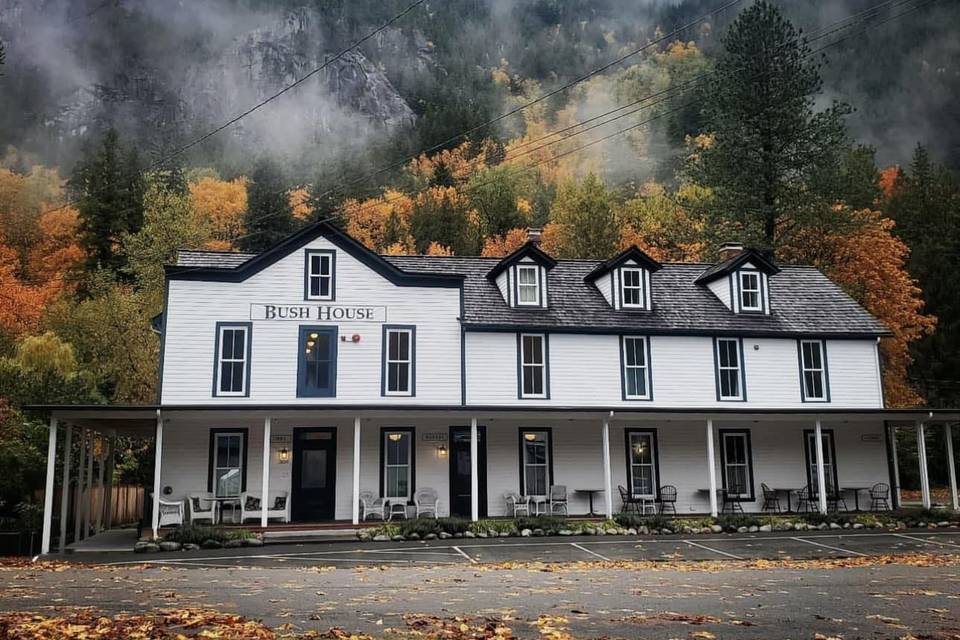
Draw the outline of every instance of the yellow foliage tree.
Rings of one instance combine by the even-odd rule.
[[[450,248],[435,241],[433,241],[427,248],[425,255],[432,256],[452,256],[453,252]]]
[[[309,197],[309,191],[303,187],[299,187],[289,191],[289,200],[294,218],[301,221],[305,221],[309,219],[313,212],[313,210],[308,203]]]
[[[191,207],[198,223],[209,229],[210,240],[206,244],[206,248],[217,250],[234,250],[233,239],[243,234],[244,229],[243,218],[247,205],[246,178],[242,177],[228,181],[209,176],[205,176],[190,184]]]
[[[510,229],[506,234],[499,236],[493,236],[486,238],[481,254],[483,257],[502,257],[508,255],[522,246],[528,241],[528,230],[520,228]]]
[[[375,251],[384,251],[395,243],[404,247],[413,246],[409,230],[410,218],[414,203],[410,197],[400,191],[389,189],[381,196],[362,201],[350,199],[343,203],[342,213],[346,222],[345,229],[348,234],[369,248]],[[400,253],[414,253],[405,250]]]

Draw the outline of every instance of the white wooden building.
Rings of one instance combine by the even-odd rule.
[[[167,501],[183,501],[190,493],[209,492],[224,500],[244,494],[285,498],[293,522],[359,521],[361,490],[403,505],[419,487],[433,487],[440,495],[440,514],[477,518],[506,515],[505,494],[544,495],[552,484],[567,487],[570,515],[596,510],[609,515],[621,509],[620,491],[656,499],[662,486],[676,486],[678,514],[718,512],[718,495],[737,493],[745,511],[761,509],[761,483],[777,489],[811,486],[821,509],[826,507],[826,487],[867,488],[880,481],[897,486],[888,420],[954,420],[927,411],[885,411],[878,342],[889,331],[814,267],[776,265],[757,252],[728,245],[719,264],[660,264],[634,247],[608,260],[555,260],[530,242],[506,258],[378,256],[330,224],[318,222],[259,255],[184,250],[167,270],[165,309],[155,324],[162,340],[159,402],[147,407],[50,407],[52,445],[59,428],[156,434],[156,471],[153,492]],[[55,446],[51,450],[47,497],[52,496]],[[45,544],[49,545],[51,508],[47,507]]]

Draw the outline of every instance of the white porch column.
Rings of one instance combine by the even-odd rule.
[[[922,422],[917,422],[917,449],[921,486],[922,504],[925,509],[931,508],[931,498],[925,444],[925,424]]]
[[[95,455],[95,444],[94,432],[90,430],[88,440],[89,450],[86,457],[86,467],[84,484],[82,488],[83,502],[83,521],[81,531],[81,539],[85,539],[89,536],[90,530],[91,503],[93,480],[93,462]]]
[[[360,469],[361,447],[361,421],[360,417],[354,417],[354,424],[353,460],[352,477],[352,523],[358,526],[360,519]]]
[[[271,429],[271,418],[267,416],[264,420],[262,456],[262,474],[261,497],[261,517],[260,524],[262,528],[266,528],[268,523],[269,488],[270,455],[271,449],[270,445]]]
[[[79,541],[81,529],[83,508],[83,481],[85,469],[86,444],[87,436],[87,428],[83,427],[80,432],[78,471],[77,485],[75,490],[74,519],[74,542]]]
[[[605,513],[608,519],[613,519],[613,504],[612,487],[609,430],[609,419],[604,419],[602,425],[603,457],[603,463],[605,506]]]
[[[897,450],[898,442],[897,444],[896,425],[890,427],[889,433],[891,444],[891,456],[893,467],[893,476],[894,486],[892,494],[892,508],[899,509],[901,505],[900,480],[898,456]]]
[[[473,417],[471,421],[470,443],[471,461],[471,519],[475,522],[479,520],[479,487],[478,464],[478,425],[477,418]]]
[[[824,462],[821,420],[818,418],[815,423],[815,447],[817,478],[818,494],[818,504],[820,513],[824,515],[827,511],[827,493]]]
[[[48,554],[50,550],[50,542],[52,526],[53,496],[54,489],[57,431],[58,422],[56,418],[51,418],[49,426],[49,432],[45,489],[44,496],[44,504],[41,549],[41,554]]]
[[[709,484],[709,496],[711,515],[714,517],[718,517],[717,486],[713,419],[707,419],[706,424],[707,450],[707,461]]]
[[[62,474],[63,477],[61,491],[60,525],[59,542],[59,550],[62,554],[65,550],[66,542],[67,522],[69,511],[70,468],[72,453],[72,434],[73,428],[68,423],[65,428],[64,454]]]
[[[153,485],[152,516],[152,531],[154,539],[158,538],[159,520],[159,502],[160,498],[162,447],[163,423],[161,415],[161,411],[157,408],[156,414],[155,449],[155,463]]]
[[[952,509],[956,511],[960,510],[960,497],[958,497],[958,491],[955,464],[952,437],[952,425],[949,423],[944,424],[947,452],[947,458],[949,470],[949,479],[951,495]]]

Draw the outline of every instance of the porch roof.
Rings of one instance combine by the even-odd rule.
[[[78,425],[112,430],[130,435],[148,435],[155,427],[158,409],[166,417],[192,417],[215,414],[225,417],[288,418],[388,418],[402,415],[409,418],[446,416],[467,420],[474,417],[479,419],[512,418],[526,420],[549,419],[610,420],[615,422],[625,420],[745,420],[778,419],[794,422],[820,418],[832,421],[861,420],[870,418],[895,421],[960,422],[960,409],[937,409],[927,408],[893,409],[818,407],[788,408],[758,408],[746,409],[734,407],[701,408],[679,407],[643,407],[633,408],[513,406],[480,405],[476,406],[450,405],[306,405],[228,404],[166,405],[30,405],[24,408],[48,413],[59,420]]]

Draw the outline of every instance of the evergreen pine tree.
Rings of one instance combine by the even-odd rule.
[[[705,133],[712,134],[713,140],[691,161],[690,172],[695,181],[712,188],[716,196],[709,213],[726,223],[733,223],[746,241],[774,249],[781,226],[791,226],[800,217],[822,212],[831,205],[810,190],[826,167],[836,165],[847,142],[843,118],[850,108],[836,103],[825,111],[815,112],[814,102],[821,89],[820,63],[812,58],[810,47],[774,4],[761,0],[743,11],[727,31],[714,73],[705,84],[699,102],[703,105]]]
[[[294,227],[294,219],[284,178],[278,166],[272,160],[265,158],[257,162],[247,186],[248,202],[244,220],[245,231],[239,242],[240,248],[245,251],[260,252],[270,247],[290,234]]]
[[[125,263],[125,258],[120,249],[122,236],[139,230],[143,223],[143,204],[144,182],[139,157],[135,149],[124,149],[115,130],[110,129],[94,151],[88,149],[71,176],[68,186],[75,200],[79,215],[80,243],[88,257],[88,265],[91,269],[102,268],[119,272]]]

